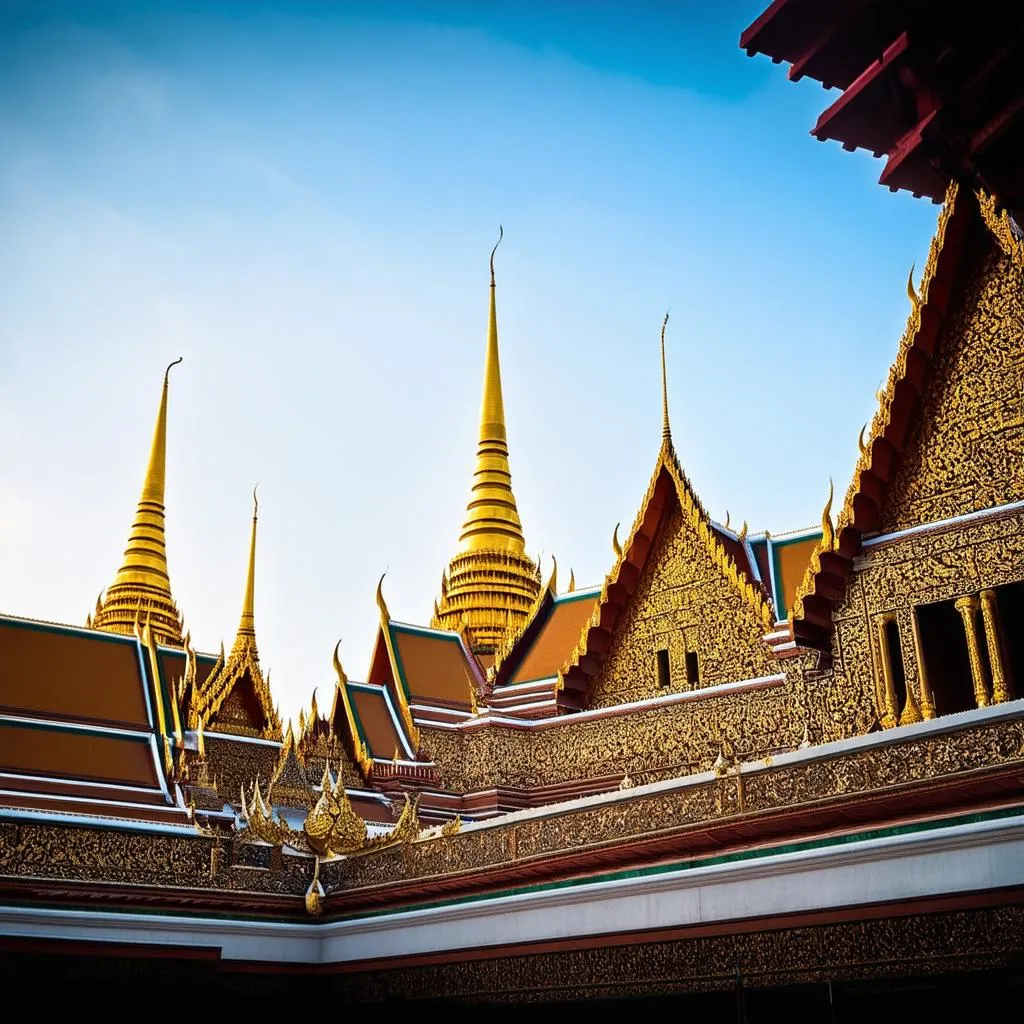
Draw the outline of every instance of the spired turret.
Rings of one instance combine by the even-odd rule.
[[[490,301],[479,438],[471,493],[456,555],[452,558],[432,625],[436,628],[467,632],[474,654],[487,657],[525,621],[541,588],[538,566],[525,552],[525,542],[511,482],[500,370],[496,313],[494,259],[497,243],[490,257]]]
[[[148,621],[157,644],[181,647],[183,642],[181,617],[171,594],[166,556],[164,495],[165,491],[166,436],[169,371],[181,358],[167,366],[146,475],[122,565],[110,587],[98,600],[95,612],[87,623],[93,628],[110,632],[134,635],[136,621]]]

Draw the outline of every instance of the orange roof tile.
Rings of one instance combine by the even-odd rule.
[[[468,653],[457,635],[409,627],[392,622],[390,626],[398,660],[398,667],[411,702],[416,703],[436,703],[467,708],[471,706],[471,691],[476,688],[478,681],[470,662]]]
[[[539,632],[530,645],[508,681],[512,684],[556,677],[572,653],[579,640],[584,626],[589,619],[600,597],[600,590],[570,593],[554,599]]]

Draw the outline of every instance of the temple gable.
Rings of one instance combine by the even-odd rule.
[[[765,632],[763,620],[715,560],[708,544],[672,495],[652,550],[628,606],[623,610],[603,664],[594,681],[592,706],[605,706],[653,697],[670,692],[699,688],[771,674],[778,668],[762,638]]]
[[[912,424],[897,469],[880,512],[880,531],[887,533],[1013,502],[1024,498],[1024,396],[1021,389],[1024,368],[1024,271],[996,248],[980,221],[976,221],[970,272],[958,285]]]

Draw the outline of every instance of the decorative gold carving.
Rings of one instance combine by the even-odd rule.
[[[372,769],[372,757],[357,728],[348,688],[348,681],[340,660],[339,653],[341,640],[339,640],[334,651],[333,664],[336,675],[336,687],[330,720],[333,728],[336,728],[338,703],[339,698],[344,712],[346,726],[353,745],[353,755],[364,775],[368,776]]]
[[[1015,262],[1019,267],[1024,267],[1024,240],[1005,209],[998,211],[994,197],[979,188],[976,193],[980,210],[985,223],[1005,255]]]
[[[180,647],[182,643],[182,619],[171,593],[166,557],[165,534],[165,477],[167,406],[170,369],[183,360],[179,357],[165,371],[158,414],[145,479],[122,565],[102,601],[98,597],[95,611],[90,620],[91,628],[132,636],[136,619],[144,615],[151,625],[156,643]]]

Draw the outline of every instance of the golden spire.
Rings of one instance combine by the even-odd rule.
[[[181,356],[165,369],[160,404],[145,479],[122,565],[92,620],[93,629],[133,635],[135,618],[140,608],[144,608],[149,616],[155,641],[160,644],[182,645],[181,617],[171,595],[165,548],[165,478],[167,407],[170,369],[182,361]]]
[[[457,631],[468,628],[475,654],[492,654],[504,637],[524,622],[541,587],[536,565],[525,553],[524,537],[511,482],[498,344],[494,255],[504,233],[499,227],[499,238],[490,255],[490,303],[479,433],[473,483],[456,555],[449,567],[434,622],[441,628]]]
[[[233,648],[233,653],[241,647],[250,642],[255,647],[254,602],[255,563],[258,513],[257,485],[253,491],[253,512],[247,577],[242,612],[239,626]]]
[[[524,540],[511,483],[500,369],[495,297],[494,254],[504,234],[500,226],[499,239],[490,255],[490,303],[478,446],[470,500],[460,539],[460,551],[503,550],[519,554],[524,552]]]
[[[666,312],[661,329],[660,341],[661,359],[662,405],[663,418],[662,433],[663,443],[671,443],[671,433],[668,407],[666,362],[665,347],[665,332],[670,313]]]

